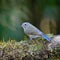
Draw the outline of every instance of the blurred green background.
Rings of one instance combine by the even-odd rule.
[[[4,40],[3,39],[6,41],[10,39],[14,39],[18,41],[22,40],[24,37],[24,33],[22,28],[21,27],[21,23],[27,21],[31,23],[37,27],[37,28],[41,29],[44,33],[49,34],[60,34],[60,0],[0,0],[0,40]]]

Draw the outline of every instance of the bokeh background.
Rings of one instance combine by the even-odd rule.
[[[31,23],[41,30],[46,34],[60,34],[60,0],[0,0],[0,40],[3,40],[8,41],[10,39],[14,40],[12,39],[14,39],[18,41],[25,39],[24,38],[24,33],[22,27],[21,29],[21,24],[26,21]]]

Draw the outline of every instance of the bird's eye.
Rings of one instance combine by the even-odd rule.
[[[26,27],[26,24],[25,25]]]

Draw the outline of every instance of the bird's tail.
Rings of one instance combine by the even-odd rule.
[[[41,36],[48,41],[50,42],[51,41],[51,37],[48,36],[44,34]]]

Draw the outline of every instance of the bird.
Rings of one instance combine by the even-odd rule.
[[[47,44],[48,50],[51,50],[57,47],[60,47],[60,35],[55,35],[52,37],[50,37],[45,34],[40,30],[30,23],[28,22],[23,22],[25,23],[21,23],[23,24],[21,25],[24,30],[25,34],[27,34],[29,37],[31,41],[33,38],[37,39],[35,38],[42,37],[48,41],[49,41],[48,46]]]
[[[34,38],[42,37],[43,38],[50,42],[51,41],[51,37],[50,37],[45,34],[40,30],[30,23],[29,22],[25,22],[21,24],[21,26],[23,29],[25,34],[29,36],[30,40],[32,40]]]

